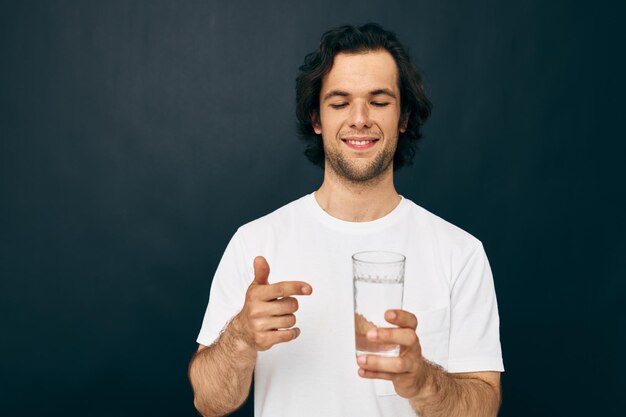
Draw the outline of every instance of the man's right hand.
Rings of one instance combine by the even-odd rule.
[[[294,314],[298,309],[298,302],[294,295],[308,295],[312,294],[312,288],[308,283],[299,281],[285,281],[272,284],[268,283],[270,269],[265,257],[258,256],[254,260],[254,279],[247,291],[244,306],[236,318],[239,329],[246,344],[256,351],[264,351],[276,344],[290,341],[296,338],[300,333],[300,329],[294,326],[297,322]]]

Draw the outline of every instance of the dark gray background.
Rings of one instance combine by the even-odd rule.
[[[237,227],[317,188],[322,172],[308,163],[295,133],[294,80],[305,53],[315,49],[322,31],[337,24],[376,21],[398,33],[422,71],[435,108],[414,166],[399,173],[396,186],[403,195],[482,239],[492,265],[498,295],[505,366],[502,416],[606,415],[624,405],[623,312],[618,306],[624,290],[624,112],[623,11],[609,2],[525,1],[304,2],[272,1],[102,1],[3,2],[0,10],[0,316],[1,323],[0,416],[194,416],[186,371],[206,305],[211,277],[226,244]],[[251,415],[251,401],[237,415]]]

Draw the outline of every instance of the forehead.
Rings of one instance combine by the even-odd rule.
[[[322,95],[327,91],[337,89],[353,93],[366,92],[382,88],[387,88],[397,92],[398,90],[398,70],[395,61],[389,52],[385,50],[371,51],[363,53],[340,53],[335,56],[331,69],[323,78],[321,91]]]

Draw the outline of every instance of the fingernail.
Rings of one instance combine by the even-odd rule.
[[[367,359],[365,355],[360,355],[362,356],[358,356],[357,360],[358,364],[362,365],[366,364]]]
[[[387,315],[390,320],[392,320],[396,319],[397,315],[395,311],[389,311],[388,310]]]
[[[378,335],[377,333],[377,329],[371,329],[367,332],[366,337],[372,340],[373,340],[377,339]]]

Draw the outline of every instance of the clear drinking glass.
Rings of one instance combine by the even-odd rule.
[[[405,256],[399,253],[383,251],[368,251],[355,253],[352,257],[353,266],[354,300],[355,334],[356,355],[371,354],[386,356],[399,356],[399,345],[377,343],[367,340],[366,333],[373,328],[390,328],[397,327],[384,320],[384,312],[390,309],[401,309],[402,305],[404,282]]]

